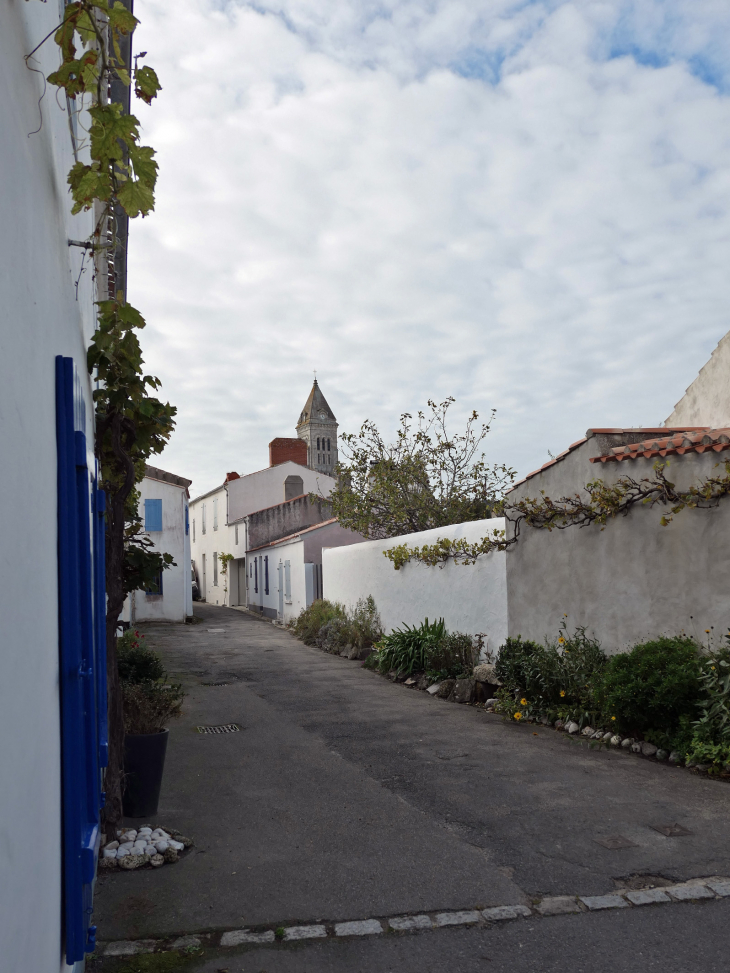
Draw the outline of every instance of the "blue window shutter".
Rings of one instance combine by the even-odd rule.
[[[93,885],[99,848],[100,768],[101,734],[106,725],[98,710],[106,705],[106,693],[100,694],[100,623],[99,569],[98,497],[87,464],[84,402],[73,359],[56,357],[56,387],[59,662],[61,725],[63,852],[63,923],[67,964],[72,965],[94,949],[96,928],[89,923],[93,908]]]
[[[185,506],[185,534],[188,535],[189,533],[189,509],[187,503]]]
[[[162,531],[162,499],[145,499],[145,532],[158,532]]]

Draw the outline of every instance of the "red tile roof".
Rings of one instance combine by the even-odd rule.
[[[612,448],[608,454],[589,458],[591,463],[601,462],[620,461],[628,459],[662,457],[673,454],[682,455],[688,452],[702,453],[709,450],[718,452],[730,449],[730,428],[714,429],[705,427],[700,429],[680,431],[667,436],[667,430],[662,430],[666,435],[659,435],[634,443]]]

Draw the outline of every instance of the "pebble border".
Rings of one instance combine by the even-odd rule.
[[[105,956],[126,956],[173,950],[193,950],[204,947],[229,947],[260,944],[355,937],[420,931],[467,925],[485,927],[496,922],[617,909],[640,907],[645,905],[730,898],[730,878],[714,876],[663,887],[640,890],[623,890],[600,896],[551,896],[537,901],[530,907],[523,905],[509,905],[480,909],[426,913],[332,923],[320,923],[305,925],[277,926],[262,930],[239,929],[218,933],[192,935],[171,939],[152,939],[98,943],[97,952]]]

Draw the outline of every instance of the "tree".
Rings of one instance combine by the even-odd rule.
[[[438,404],[428,399],[428,412],[418,411],[416,423],[410,413],[403,413],[394,444],[387,445],[373,421],[364,422],[358,434],[342,434],[340,454],[345,458],[337,467],[338,484],[328,498],[341,525],[372,539],[382,539],[447,525],[492,517],[505,489],[514,480],[515,472],[502,464],[488,465],[479,447],[490,430],[496,409],[487,423],[480,423],[478,412],[472,412],[462,433],[451,435],[447,429],[447,413],[455,399],[450,397]]]

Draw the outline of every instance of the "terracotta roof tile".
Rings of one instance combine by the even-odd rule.
[[[730,449],[730,428],[714,429],[707,427],[697,427],[693,429],[680,431],[668,430],[660,430],[661,434],[630,444],[614,447],[607,454],[590,458],[590,463],[630,460],[642,457],[648,458],[665,456],[674,454],[681,455],[690,452],[702,453],[709,450],[719,452]]]

